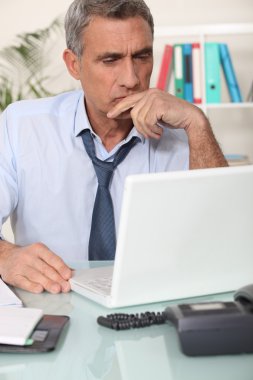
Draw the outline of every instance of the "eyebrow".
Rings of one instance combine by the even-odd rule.
[[[118,59],[122,58],[125,55],[122,53],[115,52],[111,51],[113,52],[106,52],[98,55],[96,59],[96,61],[100,61],[107,58]],[[153,53],[153,48],[151,46],[135,51],[131,56],[134,58],[144,54],[148,54],[152,55]]]

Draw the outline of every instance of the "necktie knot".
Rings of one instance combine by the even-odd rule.
[[[111,165],[106,166],[99,163],[93,161],[93,165],[97,176],[98,181],[98,185],[104,187],[109,188],[109,186],[113,173],[114,168],[113,167],[112,163],[110,163]]]

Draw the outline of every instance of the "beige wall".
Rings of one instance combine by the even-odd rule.
[[[152,11],[157,25],[187,25],[194,24],[217,23],[253,22],[253,0],[178,0],[174,1],[170,0],[146,0],[147,5],[148,4]]]
[[[214,23],[234,23],[253,22],[253,0],[178,0],[174,1],[170,0],[145,0],[152,11],[156,26],[171,25],[169,26]],[[14,38],[18,33],[34,31],[38,28],[47,27],[54,18],[65,13],[72,0],[44,0],[43,2],[36,0],[0,0],[0,7],[1,20],[0,29],[0,48],[12,42]],[[62,62],[61,53],[65,45],[64,39],[62,39],[56,58],[57,63],[60,62],[61,68],[61,72],[66,76],[64,79],[73,86],[73,81],[69,79]],[[157,72],[159,63],[159,59],[155,59],[155,65],[154,76]],[[62,90],[57,88],[57,84],[53,84],[57,92]],[[153,79],[150,85],[154,85],[156,79]]]
[[[0,7],[1,20],[0,29],[1,30],[0,37],[0,48],[11,42],[14,36],[19,33],[33,31],[39,28],[46,27],[54,18],[62,13],[64,13],[71,2],[70,0],[45,0],[41,1],[37,0],[0,0]]]
[[[178,0],[174,1],[170,0],[145,0],[152,11],[156,25],[180,25],[201,23],[253,22],[253,0]],[[43,2],[36,0],[1,0],[0,5],[1,22],[0,31],[0,48],[11,41],[15,34],[27,31],[32,31],[38,28],[47,26],[53,18],[65,12],[72,0],[43,0]]]

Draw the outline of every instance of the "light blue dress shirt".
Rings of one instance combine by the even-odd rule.
[[[23,246],[36,242],[42,242],[66,261],[83,260],[88,258],[88,245],[92,213],[97,187],[97,180],[93,165],[84,148],[82,138],[78,134],[85,128],[91,129],[84,105],[84,93],[80,91],[73,91],[50,98],[20,101],[9,106],[3,113],[0,120],[0,228],[5,221],[10,216],[16,244]],[[189,149],[186,133],[182,130],[165,129],[163,136],[160,141],[146,139],[133,128],[128,137],[108,153],[102,144],[100,138],[95,134],[95,147],[98,158],[105,160],[112,160],[116,151],[134,135],[139,136],[141,140],[130,152],[124,161],[116,168],[110,187],[114,208],[116,228],[116,234],[118,228],[122,198],[124,181],[127,175],[140,173],[159,172],[188,169],[189,163]]]

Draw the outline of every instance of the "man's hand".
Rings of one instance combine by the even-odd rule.
[[[37,243],[24,247],[19,247],[4,241],[0,241],[0,274],[2,278],[6,283],[34,293],[40,293],[45,290],[51,293],[68,292],[70,288],[69,280],[72,274],[71,269],[64,263],[62,259],[52,252],[42,243]]]
[[[190,124],[194,122],[196,118],[203,118],[202,112],[196,107],[191,104],[168,93],[155,89],[149,89],[149,90],[126,97],[115,106],[107,115],[108,117],[117,119],[122,114],[123,114],[129,109],[130,115],[137,130],[147,138],[154,138],[159,139],[162,134],[162,128],[156,123],[161,122],[168,127],[187,129]]]
[[[145,138],[151,138],[160,139],[164,130],[159,124],[165,127],[178,129],[179,128],[184,129],[188,137],[190,152],[190,169],[205,168],[227,166],[227,163],[215,138],[208,120],[204,114],[199,108],[188,102],[163,91],[156,89],[149,89],[149,90],[126,97],[121,101],[112,109],[107,114],[108,118],[118,119],[128,111],[135,127]]]

